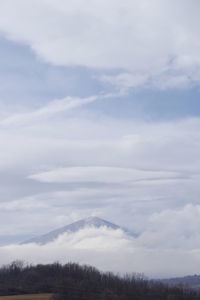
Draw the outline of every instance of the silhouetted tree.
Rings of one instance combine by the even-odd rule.
[[[117,276],[112,273],[103,273],[92,267],[88,266],[82,266],[72,263],[62,265],[58,263],[44,265],[40,264],[35,266],[27,265],[20,261],[16,261],[8,265],[4,266],[0,268],[0,295],[28,294],[35,293],[54,293],[54,300],[200,300],[200,294],[196,291],[190,289],[183,286],[167,286],[160,282],[149,281],[141,274],[126,275],[122,277]]]

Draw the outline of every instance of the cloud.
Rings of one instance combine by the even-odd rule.
[[[171,172],[165,172],[153,171],[155,172],[150,171],[136,170],[129,168],[106,167],[102,166],[94,166],[80,167],[76,167],[62,168],[42,173],[31,175],[29,178],[43,182],[78,182],[76,183],[85,182],[94,182],[117,183],[130,183],[148,181],[157,181],[167,179],[180,179],[181,175]]]
[[[139,239],[141,244],[150,247],[158,249],[163,249],[172,248],[190,250],[198,249],[200,246],[200,239],[199,224],[200,206],[198,205],[187,204],[183,208],[175,209],[166,209],[159,213],[155,213],[150,217],[148,227],[142,234]]]
[[[86,217],[94,213],[109,220],[129,227],[136,232],[143,232],[147,225],[148,217],[154,213],[169,209],[179,208],[187,204],[197,204],[199,197],[199,174],[200,170],[199,159],[199,119],[191,119],[169,122],[150,122],[109,118],[99,115],[90,115],[81,111],[79,106],[72,114],[62,117],[60,113],[56,113],[53,119],[51,113],[44,118],[28,119],[23,123],[13,123],[8,126],[2,126],[0,133],[0,179],[2,183],[0,187],[2,208],[0,214],[1,233],[12,233],[14,227],[16,234],[23,234],[43,232],[69,223],[77,219]],[[10,223],[6,222],[9,217]],[[9,118],[12,119],[12,113]]]
[[[191,273],[198,272],[200,255],[199,248],[195,249],[174,249],[173,247],[167,248],[156,248],[152,249],[147,246],[141,246],[137,238],[128,237],[122,230],[113,230],[103,227],[99,228],[85,228],[73,234],[69,233],[64,234],[54,241],[46,245],[40,246],[35,244],[15,245],[0,247],[0,264],[10,262],[14,259],[21,259],[33,263],[50,263],[55,261],[59,261],[65,263],[72,261],[78,262],[82,264],[90,264],[97,267],[102,270],[124,273],[130,272],[131,273],[135,272],[144,273],[148,276],[155,277],[178,276]],[[161,233],[161,229],[157,228],[157,232]],[[146,239],[148,245],[148,237]],[[162,241],[161,238],[158,243]]]
[[[26,199],[22,199],[20,200],[16,200],[8,202],[0,202],[0,207],[1,211],[21,211],[19,212],[30,210],[28,211],[32,211],[35,209],[45,209],[48,207],[47,204],[40,202],[35,199],[33,201]]]
[[[0,208],[0,234],[9,236],[18,235],[20,243],[22,236],[31,236],[41,234],[94,214],[128,228],[140,236],[136,239],[130,239],[120,233],[114,234],[107,232],[84,232],[74,237],[66,237],[47,247],[41,248],[35,245],[23,246],[5,246],[0,249],[0,259],[3,263],[18,258],[36,262],[49,262],[55,260],[66,262],[66,259],[95,265],[105,270],[144,272],[153,276],[193,273],[198,269],[199,250],[199,221],[199,176],[200,172],[199,153],[200,145],[199,136],[200,120],[195,118],[166,122],[140,121],[119,119],[88,112],[85,106],[78,106],[70,113],[62,115],[64,109],[50,104],[29,112],[27,116],[15,121],[15,114],[10,114],[6,119],[13,120],[0,127],[0,178],[1,182],[0,191],[1,195]],[[94,250],[95,244],[99,248]]]
[[[39,108],[33,111],[24,113],[22,114],[14,114],[11,116],[9,116],[0,121],[0,125],[5,126],[14,125],[18,125],[27,123],[31,123],[37,120],[43,119],[43,121],[46,117],[47,119],[57,114],[69,111],[76,108],[89,104],[96,101],[100,99],[104,99],[114,96],[110,94],[103,94],[101,95],[91,96],[87,98],[82,98],[68,97],[61,99],[54,100],[47,103],[46,105]]]
[[[103,75],[99,77],[99,81],[100,80],[103,82],[108,83],[114,86],[119,88],[121,91],[122,92],[126,92],[128,89],[133,88],[140,88],[140,87],[148,84],[148,76],[144,74],[123,73],[122,73],[120,73],[116,75]]]
[[[8,45],[3,52],[11,49],[6,59],[13,50],[17,53],[17,43],[25,44],[19,57],[23,57],[22,68],[19,75],[25,80],[26,94],[30,93],[30,99],[20,101],[21,109],[8,80],[2,81],[14,96],[9,105],[5,102],[1,110],[0,131],[0,234],[6,236],[27,236],[42,233],[94,214],[126,227],[138,234],[138,239],[130,239],[121,232],[99,231],[83,231],[74,236],[64,236],[47,247],[32,245],[21,246],[17,245],[0,247],[0,263],[18,258],[36,262],[44,262],[56,260],[66,261],[66,259],[93,264],[106,270],[144,272],[151,275],[182,274],[199,272],[199,215],[200,141],[199,136],[200,118],[192,118],[167,121],[151,121],[148,116],[142,120],[127,118],[129,106],[126,93],[131,89],[153,89],[164,91],[171,89],[185,89],[199,85],[200,80],[199,17],[199,3],[194,0],[189,1],[184,0],[166,1],[128,0],[124,2],[117,0],[70,1],[34,0],[1,0],[0,5],[0,33],[4,38],[14,41],[15,46]],[[40,70],[43,74],[34,81],[34,88],[39,96],[33,104],[33,86],[26,77],[35,78]],[[68,89],[64,88],[73,81],[73,93],[80,97],[63,97]],[[95,102],[112,99],[109,115],[105,113],[106,106]],[[88,81],[95,91],[93,96],[81,96],[83,92],[88,95]],[[14,60],[16,78],[18,78],[18,55]],[[54,89],[43,88],[47,82],[53,84],[57,81]],[[20,81],[12,80],[17,91],[21,90]],[[45,89],[45,104],[37,105]],[[102,88],[113,91],[109,95],[105,92],[99,93]],[[52,101],[46,100],[53,94],[59,94]],[[114,102],[116,97],[120,97],[120,107],[115,108],[119,102]],[[75,90],[73,78],[79,78]],[[31,55],[26,53],[28,46],[31,50]],[[51,69],[49,64],[61,67]],[[31,59],[36,55],[37,63]],[[88,79],[82,82],[84,75]],[[131,106],[132,111],[138,108]],[[93,109],[88,109],[89,103]],[[121,109],[127,112],[121,114]],[[75,73],[81,75],[73,77]],[[116,110],[118,117],[114,117]],[[62,84],[56,84],[61,80]]]
[[[189,2],[178,0],[171,2],[165,0],[161,1],[153,0],[150,5],[147,0],[129,0],[122,3],[120,0],[102,1],[97,0],[85,3],[81,0],[64,2],[60,0],[55,2],[51,0],[32,0],[27,3],[25,0],[18,0],[14,2],[10,0],[2,0],[0,6],[0,31],[9,39],[21,42],[29,46],[40,58],[52,64],[66,66],[82,66],[94,69],[116,70],[117,75],[112,78],[108,75],[103,76],[104,79],[121,86],[128,87],[141,86],[151,82],[152,86],[160,88],[180,88],[199,84],[200,76],[199,68],[200,62],[198,36],[199,38],[199,17],[197,13],[199,8],[199,3],[194,0]]]
[[[128,73],[119,73],[115,75],[104,75],[99,77],[100,80],[105,83],[110,83],[114,87],[119,89],[121,93],[127,93],[129,89],[133,88],[137,89],[141,88],[145,89],[149,88],[153,88],[158,90],[165,91],[171,89],[186,89],[190,87],[194,87],[198,82],[193,81],[191,77],[186,74],[179,73],[173,72],[170,74],[166,72],[157,74],[158,75],[152,77],[145,74],[135,74],[130,72]]]

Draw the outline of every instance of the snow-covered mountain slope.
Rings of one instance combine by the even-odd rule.
[[[78,221],[71,224],[55,230],[43,235],[33,238],[22,243],[23,244],[34,243],[42,245],[46,244],[55,240],[61,235],[68,232],[69,233],[75,233],[82,229],[90,227],[98,228],[103,227],[114,230],[120,229],[127,233],[127,235],[131,233],[124,229],[119,226],[109,222],[97,217],[88,217],[90,218],[83,219]]]

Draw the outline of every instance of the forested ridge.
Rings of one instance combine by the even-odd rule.
[[[71,263],[63,265],[57,263],[45,265],[40,264],[35,266],[29,265],[25,265],[20,262],[14,262],[11,264],[0,268],[0,295],[34,294],[35,293],[53,293],[55,300],[140,300],[200,300],[200,294],[196,291],[188,289],[184,287],[170,287],[160,282],[150,281],[139,275],[127,275],[122,278],[111,273],[104,273],[99,271],[93,267],[87,266],[81,266],[77,264]]]

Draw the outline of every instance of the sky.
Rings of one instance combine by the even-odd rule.
[[[56,0],[0,0],[0,7],[0,245],[9,242],[14,243],[93,215],[97,216],[132,230],[139,238],[131,241],[121,233],[83,231],[81,236],[63,238],[47,249],[34,246],[12,246],[1,247],[1,263],[21,256],[34,261],[44,260],[49,250],[49,261],[59,257],[63,262],[66,251],[71,259],[96,265],[102,269],[108,269],[116,271],[143,272],[151,276],[164,276],[192,274],[199,271],[200,263],[200,203],[199,199],[200,161],[200,44],[199,40],[200,30],[199,10],[200,4],[199,0],[127,0],[123,1],[115,0]],[[99,262],[99,251],[94,255],[94,244],[103,256]],[[112,245],[112,251],[107,247],[101,248],[101,244]],[[117,270],[116,259],[122,259]]]

